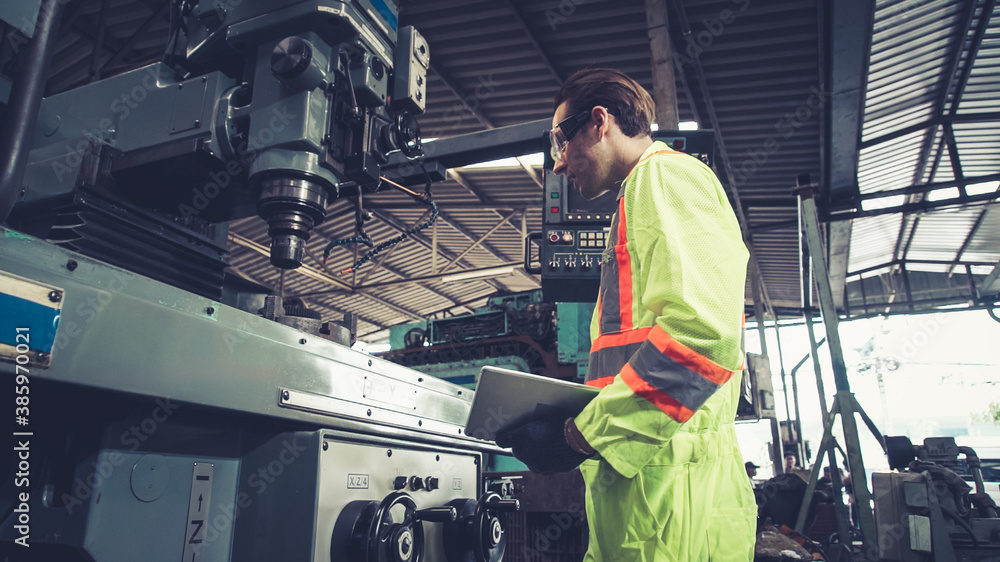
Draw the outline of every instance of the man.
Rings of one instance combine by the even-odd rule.
[[[793,454],[787,454],[784,459],[785,460],[784,469],[784,473],[791,473],[798,469],[797,457]]]
[[[655,111],[651,97],[639,84],[614,69],[587,69],[570,76],[556,97],[551,138],[555,173],[563,174],[589,199],[611,189],[618,192],[617,208],[602,261],[601,289],[591,327],[592,343],[588,383],[603,390],[577,417],[541,419],[501,434],[496,440],[535,471],[546,472],[568,471],[580,465],[586,485],[590,541],[586,561],[750,561],[753,557],[756,506],[735,439],[734,420],[740,390],[741,344],[747,252],[739,226],[722,186],[711,170],[700,161],[652,140],[649,127]]]
[[[745,469],[747,474],[750,479],[752,479],[757,475],[757,471],[758,465],[756,465],[752,462],[748,461],[745,464]]]

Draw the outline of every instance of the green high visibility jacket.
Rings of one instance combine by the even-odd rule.
[[[590,543],[585,561],[752,561],[755,533],[756,505],[735,438],[734,424],[743,358],[741,343],[747,256],[737,219],[715,174],[700,161],[656,141],[647,149],[622,186],[602,262],[600,296],[591,324],[592,345],[587,382],[603,390],[574,421],[598,456],[580,466],[586,482]]]

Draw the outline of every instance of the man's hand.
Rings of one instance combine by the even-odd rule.
[[[526,464],[532,472],[549,473],[570,471],[592,456],[575,451],[567,441],[566,433],[567,417],[554,417],[530,422],[496,435],[496,442],[500,447],[511,448],[515,457]]]

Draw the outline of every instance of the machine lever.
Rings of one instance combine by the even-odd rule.
[[[516,499],[492,499],[485,502],[485,507],[489,510],[501,512],[514,512],[520,510],[520,502]]]
[[[455,507],[447,506],[439,506],[415,511],[415,519],[419,521],[442,522],[454,522],[457,518],[458,514]]]

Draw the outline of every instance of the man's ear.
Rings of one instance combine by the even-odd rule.
[[[609,132],[609,129],[611,125],[610,116],[606,109],[600,106],[595,106],[592,110],[592,114],[591,118],[596,126],[597,138],[598,141],[602,140]]]

